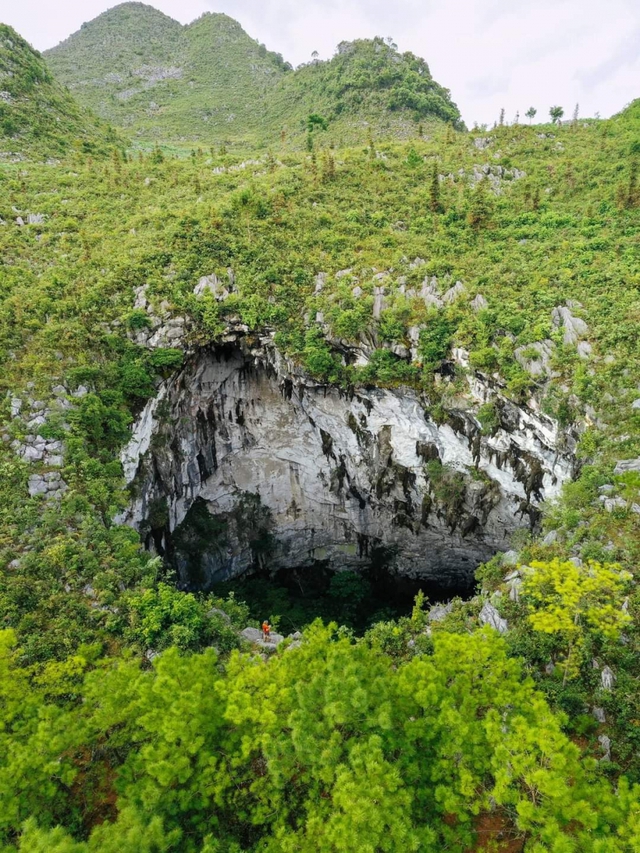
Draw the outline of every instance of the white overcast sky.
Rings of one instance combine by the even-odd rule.
[[[568,117],[579,102],[581,116],[609,116],[640,95],[640,0],[155,0],[150,4],[185,24],[207,11],[224,12],[240,21],[249,34],[296,65],[308,60],[315,49],[323,59],[331,57],[338,42],[359,37],[392,36],[401,50],[410,50],[426,59],[436,80],[450,89],[468,125],[494,122],[504,106],[508,122],[532,105],[538,108],[538,120],[547,115],[549,105],[560,104]],[[88,21],[116,3],[111,0],[0,0],[0,20],[13,26],[40,51],[55,45]]]

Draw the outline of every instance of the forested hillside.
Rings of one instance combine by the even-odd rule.
[[[246,68],[245,45],[260,83],[244,92],[235,141],[259,146],[249,157],[217,145],[172,157],[167,146],[140,151],[108,138],[84,147],[84,114],[15,33],[3,36],[19,118],[22,161],[0,163],[0,847],[3,853],[259,853],[365,853],[451,850],[460,853],[638,853],[640,849],[640,594],[637,581],[640,552],[640,187],[640,100],[614,118],[466,131],[448,93],[432,80],[426,64],[380,39],[343,45],[332,61],[289,72],[223,16],[206,16],[189,27],[188,61],[182,27],[141,4],[124,4],[93,22],[58,49],[57,61],[75,75],[83,55],[96,61],[84,98],[103,111],[148,140],[199,113],[208,88],[175,89],[176,109],[157,122],[148,100],[191,78],[166,76],[117,103],[101,96],[104,45],[114,49],[114,92],[125,91],[131,67],[203,66],[213,38],[239,66],[214,67],[206,85],[224,88]],[[261,399],[224,408],[224,417],[171,407],[170,393],[188,399],[190,377],[207,387],[205,356],[224,373],[242,351],[242,382],[261,375],[276,383],[273,407],[313,393],[332,401],[363,400],[361,417],[342,418],[355,462],[340,455],[325,422],[303,424],[321,435],[323,476],[341,522],[387,500],[393,507],[393,536],[443,535],[458,548],[480,532],[511,474],[521,496],[510,549],[476,568],[477,587],[442,604],[420,593],[402,616],[384,605],[368,585],[384,555],[391,581],[408,582],[384,547],[385,531],[344,551],[346,571],[330,572],[324,551],[291,574],[305,604],[292,606],[280,581],[275,525],[262,494],[249,487],[223,519],[200,500],[174,525],[174,503],[147,495],[128,469],[157,466],[184,453],[176,430],[193,423],[210,450],[188,461],[205,486]],[[391,421],[371,426],[365,404],[386,395],[442,444],[411,442],[425,486],[417,499],[416,473],[401,463]],[[234,558],[235,532],[248,543],[250,571],[206,592],[196,582],[203,557]],[[376,457],[374,494],[357,492],[348,470]],[[241,120],[268,88],[272,113]],[[428,577],[426,551],[411,567],[415,584]],[[328,579],[322,602],[309,595],[314,576]],[[241,468],[252,446],[248,433],[232,463]],[[532,424],[551,436],[538,458]],[[44,93],[67,112],[32,108]],[[557,459],[571,459],[562,482],[552,482]],[[174,491],[186,502],[191,482],[177,479]],[[286,513],[303,527],[302,499]],[[258,627],[268,617],[274,630],[268,643]],[[445,458],[443,441],[468,455]],[[143,429],[157,416],[161,430]],[[131,506],[145,510],[134,524]]]
[[[294,72],[287,62],[247,35],[237,22],[223,14],[207,14],[185,27],[143,3],[124,3],[99,16],[45,55],[54,74],[69,87],[79,101],[127,132],[142,145],[157,141],[166,144],[227,144],[247,151],[285,144],[299,148],[306,147],[308,133],[321,130],[334,145],[366,140],[369,132],[383,132],[401,136],[414,134],[419,121],[442,120],[460,123],[460,116],[447,91],[433,81],[425,62],[410,54],[399,54],[396,46],[380,39],[342,44],[331,62],[314,61]]]
[[[104,153],[107,148],[118,142],[118,137],[107,125],[97,120],[95,116],[81,108],[60,83],[55,80],[41,57],[10,27],[0,24],[0,158],[9,160],[29,156],[59,156],[75,150],[85,153]]]

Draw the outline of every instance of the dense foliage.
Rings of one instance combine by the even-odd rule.
[[[353,642],[317,625],[309,631],[305,644],[264,664],[247,655],[234,655],[223,669],[212,650],[185,658],[170,649],[147,670],[131,659],[113,663],[92,659],[85,651],[36,673],[17,665],[10,631],[3,634],[0,748],[6,757],[0,777],[3,802],[0,830],[9,841],[27,818],[17,849],[57,851],[285,851],[427,851],[468,849],[482,815],[490,810],[501,817],[504,837],[526,837],[528,850],[637,851],[640,791],[621,782],[616,792],[595,774],[595,762],[580,761],[578,748],[561,732],[561,723],[490,630],[467,636],[438,632],[430,652],[398,665],[368,641]],[[419,611],[413,618],[416,632],[425,627]],[[47,828],[59,822],[68,830]]]
[[[41,57],[10,27],[0,23],[0,158],[22,155],[59,156],[74,150],[90,153],[102,153],[118,140],[116,134],[92,115],[82,109],[59,82],[54,79]]]

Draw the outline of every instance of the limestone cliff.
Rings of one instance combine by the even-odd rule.
[[[540,501],[554,497],[575,472],[575,436],[560,430],[552,420],[527,407],[517,407],[480,375],[467,372],[464,392],[453,395],[437,417],[427,401],[411,389],[360,388],[350,393],[314,382],[280,354],[269,335],[252,339],[242,331],[229,335],[224,346],[196,351],[181,372],[166,382],[141,414],[122,457],[126,478],[132,487],[132,504],[120,520],[140,529],[149,546],[168,556],[176,566],[184,585],[201,586],[240,574],[257,562],[271,568],[310,566],[321,560],[336,568],[357,567],[382,557],[399,573],[454,585],[470,578],[477,564],[506,547],[515,529],[537,525]],[[492,401],[498,422],[488,435],[477,418],[478,407]]]

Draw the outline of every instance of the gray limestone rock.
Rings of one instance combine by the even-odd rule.
[[[221,283],[214,272],[210,275],[201,277],[194,289],[194,295],[200,296],[209,291],[217,301],[223,301],[228,298],[230,291],[225,285]]]
[[[284,636],[271,632],[268,642],[263,640],[263,634],[261,630],[247,627],[239,635],[260,649],[264,652],[269,653],[275,652],[280,644],[285,640]]]
[[[618,496],[612,498],[608,498],[605,496],[601,496],[600,498],[606,511],[610,513],[617,509],[623,509],[627,508],[627,502],[622,498]]]
[[[611,761],[611,745],[612,747],[611,739],[606,735],[602,735],[597,738],[602,748],[603,756],[600,760],[603,761]]]
[[[240,635],[246,640],[253,643],[262,640],[263,635],[261,630],[249,627],[247,627],[240,632]]]
[[[432,607],[429,611],[427,615],[429,622],[442,622],[453,609],[453,604],[450,602],[445,605],[439,604]]]
[[[374,286],[374,296],[373,315],[374,319],[379,319],[383,310],[386,308],[385,289],[383,286]]]
[[[210,610],[206,614],[208,618],[212,618],[219,617],[230,623],[231,621],[230,617],[226,612],[219,608],[214,607]]]
[[[507,581],[507,585],[509,589],[509,599],[517,603],[520,599],[520,593],[523,583],[522,579],[518,577],[515,577]]]
[[[506,633],[508,629],[508,624],[506,620],[502,618],[496,608],[489,602],[486,601],[478,617],[482,625],[489,625],[497,631],[502,634]]]
[[[135,484],[132,503],[118,520],[142,530],[157,499],[167,500],[167,537],[188,518],[197,499],[228,529],[224,548],[213,543],[203,557],[203,575],[207,584],[239,575],[255,562],[250,540],[237,520],[242,506],[251,497],[268,520],[269,565],[279,568],[312,566],[322,563],[335,567],[366,568],[373,548],[386,547],[393,553],[394,569],[401,575],[436,579],[444,586],[457,584],[498,551],[506,550],[513,532],[530,524],[521,507],[555,498],[574,472],[575,437],[544,416],[500,398],[506,426],[491,436],[480,435],[473,412],[497,391],[475,375],[468,375],[463,408],[452,408],[440,424],[431,418],[420,395],[409,389],[360,388],[350,396],[305,376],[277,350],[269,335],[256,342],[241,336],[236,345],[219,352],[210,348],[195,355],[184,369],[163,384],[141,414],[121,458],[127,482]],[[437,459],[465,484],[454,517],[448,514],[448,507],[433,495],[424,460]],[[367,355],[376,342],[353,344],[352,359]],[[188,580],[187,564],[178,559],[175,568],[182,580]],[[481,481],[472,479],[468,472],[477,466],[487,477]]]
[[[558,306],[552,310],[552,323],[557,328],[562,328],[564,331],[563,339],[565,344],[569,345],[573,345],[577,344],[578,340],[588,334],[589,329],[585,321],[574,316],[569,308]]]
[[[10,398],[11,416],[14,419],[18,417],[21,411],[23,403],[21,399],[16,396],[13,396]]]
[[[592,709],[592,715],[598,722],[603,724],[606,723],[606,716],[605,712],[603,708],[594,706]]]
[[[46,494],[48,489],[48,484],[42,475],[31,475],[28,480],[28,487],[29,495],[32,497]]]
[[[428,307],[442,308],[443,302],[439,295],[438,288],[438,281],[434,276],[430,280],[427,276],[423,282],[419,295]]]
[[[539,341],[529,345],[516,348],[514,355],[516,360],[532,377],[536,377],[544,375],[552,375],[552,371],[550,365],[550,361],[554,353],[555,347],[553,341],[549,340]]]
[[[408,360],[411,356],[410,350],[402,344],[395,343],[390,346],[391,352],[392,352],[401,359]]]
[[[478,312],[484,310],[488,308],[488,302],[484,296],[478,293],[475,298],[471,302],[471,307],[473,311]]]
[[[616,678],[613,672],[609,666],[605,666],[601,672],[601,682],[603,689],[607,690],[611,690],[613,688]]]
[[[614,472],[615,475],[623,474],[629,472],[640,472],[640,457],[635,459],[618,461],[615,467]]]
[[[450,304],[457,300],[465,291],[465,288],[461,281],[457,281],[454,286],[453,286],[446,291],[442,297],[442,301],[446,304]]]
[[[578,356],[582,359],[588,359],[592,352],[592,345],[587,341],[579,341],[577,345],[577,350]]]

